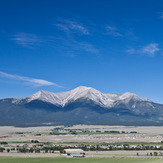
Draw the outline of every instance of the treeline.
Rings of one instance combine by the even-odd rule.
[[[53,153],[56,151],[60,151],[58,152],[63,153],[64,149],[68,149],[66,148],[73,149],[81,149],[85,151],[105,151],[122,150],[161,150],[159,151],[163,150],[163,145],[158,146],[152,145],[142,145],[144,144],[138,145],[134,145],[126,144],[126,143],[121,145],[119,144],[103,144],[95,145],[85,144],[67,145],[57,145],[49,143],[40,144],[36,144],[40,141],[34,140],[30,141],[33,143],[35,143],[32,147],[27,144],[22,145],[18,145],[14,148],[9,146],[9,145],[5,148],[5,146],[0,147],[0,152],[2,152],[5,150],[8,152],[14,150],[21,153],[38,153],[42,152],[47,153]],[[4,141],[2,144],[6,145],[6,143]],[[151,155],[150,153],[147,155]],[[152,155],[156,155],[156,152],[155,154]]]

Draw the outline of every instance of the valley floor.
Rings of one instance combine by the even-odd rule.
[[[107,126],[79,125],[69,127],[61,126],[54,126],[32,127],[24,128],[8,126],[0,126],[0,147],[5,148],[4,152],[0,152],[0,163],[33,163],[37,162],[42,163],[50,163],[54,162],[58,163],[89,163],[130,163],[162,163],[163,161],[163,143],[163,126]],[[41,150],[40,153],[31,152],[21,153],[16,149],[22,146],[28,148],[39,147],[39,144],[46,147],[55,147],[60,146],[65,148],[77,148],[81,145],[88,145],[98,147],[95,145],[102,145],[102,143],[106,145],[101,147],[108,147],[107,145],[110,144],[119,143],[119,145],[128,143],[129,146],[134,147],[134,150],[127,150],[121,149],[100,151],[96,150],[85,150],[85,158],[74,158],[65,156],[61,154],[59,150],[53,151],[55,153],[49,153],[52,151],[45,152],[45,150]],[[154,146],[155,150],[152,148],[143,151],[141,147],[139,151],[136,147],[137,145],[142,147],[147,146]],[[158,156],[154,156],[154,152],[158,154]],[[8,153],[6,149],[11,149]],[[153,156],[149,156],[151,152]],[[12,148],[16,148],[13,151]]]
[[[78,133],[77,135],[71,134],[62,135],[62,134],[56,135],[58,134],[49,134],[52,130],[53,129],[57,127],[58,126],[52,126],[34,127],[30,127],[24,128],[8,126],[0,126],[0,141],[13,142],[27,142],[31,140],[39,140],[39,142],[52,142],[56,143],[81,142],[85,142],[100,143],[107,142],[111,143],[116,142],[156,142],[154,143],[161,142],[163,139],[163,126],[108,126],[88,125],[75,125],[77,126],[68,127],[64,127],[63,132],[67,131],[65,130],[74,130],[72,131],[84,130],[87,132],[83,134]],[[107,130],[108,131],[116,131],[125,132],[125,134],[111,134],[105,133],[103,132]],[[135,134],[131,134],[129,133],[133,131],[134,131],[138,132]],[[96,130],[100,131],[101,132],[95,134]],[[42,136],[37,136],[40,134]],[[62,127],[64,126],[60,126],[58,127]]]
[[[0,162],[5,163],[38,163],[55,163],[53,162],[60,163],[93,163],[161,163],[163,162],[163,158],[158,158],[160,157],[155,158],[149,157],[130,158],[126,157],[108,158],[18,158],[4,157],[0,157]]]
[[[93,158],[97,157],[99,158],[116,157],[132,157],[137,158],[141,157],[146,158],[156,158],[156,156],[147,156],[147,153],[151,153],[158,152],[159,154],[159,150],[133,150],[118,150],[116,151],[84,151],[86,159],[87,158]],[[0,152],[0,157],[12,157],[29,158],[49,158],[54,157],[54,158],[58,157],[62,158],[63,157],[68,158],[72,156],[64,156],[64,154],[56,153],[42,153],[44,152],[38,153],[25,153],[9,152]],[[163,156],[157,156],[158,158],[162,158],[163,160]],[[137,152],[140,155],[138,156],[137,157]]]

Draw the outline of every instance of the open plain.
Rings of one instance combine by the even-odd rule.
[[[0,129],[0,141],[15,142],[29,142],[36,139],[40,142],[66,143],[76,142],[81,143],[79,142],[100,143],[107,143],[128,142],[143,142],[150,143],[148,142],[156,143],[160,143],[163,139],[163,126],[140,126],[142,127],[134,126],[105,126],[81,125],[78,125],[70,127],[58,126],[52,126],[34,127],[22,128],[18,127],[6,126],[1,126]],[[52,129],[53,130],[58,129],[62,130],[60,134],[51,134]],[[78,134],[74,134],[69,131],[74,131]]]
[[[52,126],[32,127],[20,128],[22,127],[4,126],[0,126],[0,149],[4,148],[4,150],[0,152],[0,162],[5,163],[17,163],[21,162],[26,163],[33,163],[37,162],[44,163],[44,162],[49,163],[54,162],[67,163],[72,162],[84,163],[89,162],[94,163],[98,162],[103,163],[143,163],[159,163],[163,162],[163,126],[141,126],[137,127],[133,126],[115,126],[81,125],[77,125],[75,126]],[[73,156],[65,155],[62,150],[67,148],[76,149],[84,149],[85,158],[73,158]],[[23,148],[26,151],[22,151]],[[32,152],[29,150],[33,149]]]

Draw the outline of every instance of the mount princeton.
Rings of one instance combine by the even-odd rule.
[[[53,93],[46,91],[40,91],[32,95],[25,98],[16,98],[0,99],[0,125],[25,126],[50,125],[64,125],[85,124],[108,125],[163,125],[163,105],[155,103],[148,99],[142,98],[134,94],[130,93],[118,94],[104,94],[94,88],[81,86],[67,92]]]

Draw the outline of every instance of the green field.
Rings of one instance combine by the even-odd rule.
[[[4,157],[0,157],[0,163],[161,163],[163,162],[163,158],[146,157],[140,158],[107,158],[20,158]]]

